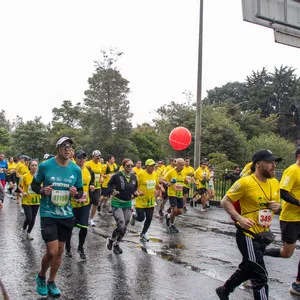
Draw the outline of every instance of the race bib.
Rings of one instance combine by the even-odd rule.
[[[272,210],[270,209],[262,209],[260,210],[259,211],[258,220],[258,224],[264,227],[270,227],[272,222]]]
[[[100,174],[96,174],[95,172],[95,182],[99,183],[100,179]]]
[[[182,184],[176,183],[174,188],[176,192],[177,191],[182,191],[183,189],[183,185]]]
[[[83,203],[87,201],[87,192],[84,192],[81,198],[79,199],[75,199],[76,203],[77,202]]]
[[[156,185],[156,181],[154,180],[147,180],[146,182],[146,186],[147,190],[154,190]]]
[[[36,194],[32,189],[31,185],[29,185],[28,188],[28,194]]]
[[[53,190],[51,194],[51,202],[56,205],[59,206],[64,206],[68,203],[69,199],[70,192],[69,191],[57,190]]]

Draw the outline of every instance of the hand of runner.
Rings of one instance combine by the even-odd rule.
[[[112,193],[113,196],[115,196],[119,194],[119,191],[118,191],[114,189]]]
[[[269,208],[273,210],[272,211],[276,212],[277,211],[280,209],[281,205],[280,203],[273,200],[271,201],[269,201]]]
[[[73,186],[68,190],[70,191],[70,195],[73,197],[74,197],[78,194],[77,190],[75,186]]]
[[[53,188],[53,185],[50,185],[43,188],[43,194],[48,195],[50,195],[53,190],[52,186]]]
[[[252,227],[255,223],[253,220],[246,218],[242,217],[237,221],[239,222],[241,227],[248,230],[248,229]]]

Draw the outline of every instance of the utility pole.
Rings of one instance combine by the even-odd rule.
[[[196,108],[195,129],[194,152],[194,166],[195,170],[199,165],[200,163],[201,147],[201,117],[202,105],[201,101],[202,87],[202,63],[203,29],[203,0],[200,0],[200,6],[199,29],[199,34],[198,57],[198,68],[197,91]]]

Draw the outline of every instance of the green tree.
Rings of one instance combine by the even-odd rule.
[[[120,158],[122,154],[130,145],[128,138],[132,129],[131,119],[132,115],[127,97],[130,91],[128,86],[129,81],[122,77],[120,72],[115,66],[119,57],[124,53],[114,50],[110,50],[110,52],[101,51],[102,59],[95,62],[95,73],[88,79],[89,89],[84,92],[85,95],[84,102],[86,106],[86,111],[90,121],[86,123],[85,129],[92,138],[88,143],[89,148],[94,145],[102,150],[106,154],[110,153]]]
[[[45,153],[49,153],[49,148],[48,137],[49,129],[46,125],[41,122],[41,117],[35,117],[33,121],[28,121],[25,123],[21,122],[12,134],[12,141],[11,152],[18,155],[23,154],[27,155],[33,158],[42,158]]]
[[[250,153],[252,154],[258,150],[263,149],[268,149],[272,151],[276,155],[280,156],[283,160],[278,164],[278,169],[284,169],[293,163],[294,163],[295,159],[294,152],[295,154],[295,145],[283,138],[276,134],[272,133],[267,133],[259,136],[255,137],[248,141],[248,148]],[[248,156],[251,157],[253,156]]]

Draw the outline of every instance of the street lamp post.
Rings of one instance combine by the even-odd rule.
[[[194,168],[198,167],[200,163],[201,147],[201,113],[202,105],[201,101],[202,87],[202,63],[203,29],[203,0],[200,0],[200,5],[199,28],[199,34],[198,57],[198,68],[197,91],[196,108],[195,129],[194,152]]]

